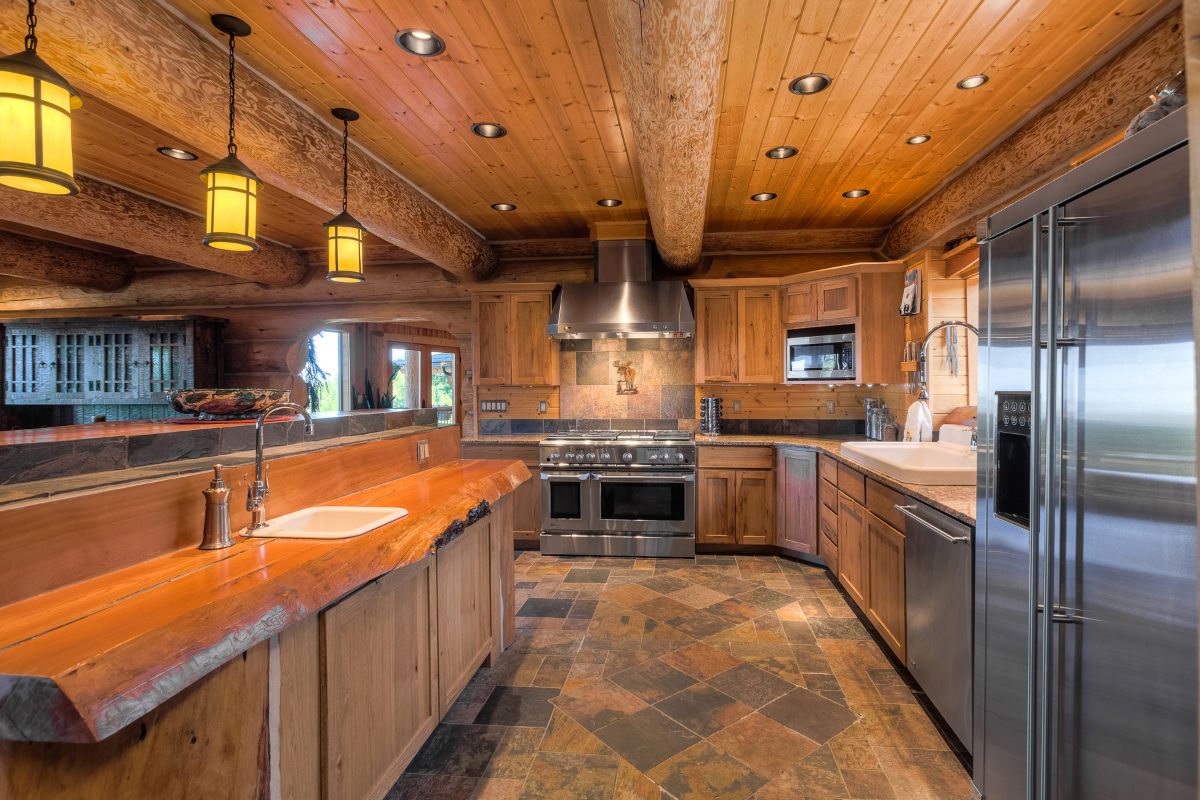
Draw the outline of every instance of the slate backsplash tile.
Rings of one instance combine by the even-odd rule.
[[[480,435],[505,435],[511,433],[510,419],[479,419],[479,431]]]
[[[592,344],[592,340],[588,339],[567,339],[561,341],[560,353],[565,353],[571,352],[590,351],[593,349]]]
[[[692,351],[655,351],[644,354],[640,375],[640,383],[645,384],[667,385],[672,384],[692,384],[694,380],[694,359]]]
[[[632,418],[658,417],[661,413],[660,406],[662,397],[661,386],[655,385],[643,384],[638,387],[638,394],[626,396],[627,406],[627,415]]]
[[[512,434],[519,434],[544,433],[543,419],[510,419],[510,430]]]
[[[674,419],[694,417],[694,352],[692,339],[568,340],[560,353],[560,416],[564,419]],[[634,371],[638,394],[616,395],[617,371],[613,365],[615,361],[629,362]]]
[[[662,395],[660,406],[662,416],[666,418],[690,418],[695,417],[695,387],[691,383],[678,385],[665,385],[661,387]]]
[[[612,358],[610,353],[604,352],[586,352],[575,354],[575,383],[580,386],[589,385],[606,385],[616,383],[610,380],[611,364]]]

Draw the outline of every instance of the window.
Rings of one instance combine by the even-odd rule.
[[[388,347],[390,370],[390,407],[400,409],[429,408],[438,409],[438,424],[448,425],[456,422],[456,403],[458,388],[458,367],[459,353],[457,348],[439,347],[427,344],[392,342]]]
[[[324,330],[312,337],[309,342],[306,360],[301,376],[308,388],[308,407],[313,411],[339,411],[350,409],[347,357],[348,359],[347,335],[337,330]]]

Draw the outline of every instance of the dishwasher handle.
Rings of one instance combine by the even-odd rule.
[[[950,542],[957,544],[970,542],[970,536],[958,536],[951,534],[932,524],[927,521],[913,512],[918,507],[913,505],[907,505],[895,504],[894,508],[908,518],[915,521]]]

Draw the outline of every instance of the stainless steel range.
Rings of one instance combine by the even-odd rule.
[[[693,433],[680,431],[583,431],[554,434],[540,442],[542,504],[541,551],[546,554],[666,557],[692,557],[695,553],[695,506],[696,448]]]

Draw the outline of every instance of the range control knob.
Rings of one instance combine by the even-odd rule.
[[[611,453],[608,451],[601,451],[599,454],[599,458],[602,462],[611,459]]]
[[[596,460],[596,454],[593,450],[586,453],[586,460],[591,462]]]
[[[576,454],[572,451],[568,451],[565,457],[567,461],[570,461],[576,459]]]
[[[676,460],[679,462],[683,462],[686,458],[684,452],[676,452]]]
[[[633,461],[633,454],[627,451],[622,454],[622,460],[628,463]]]

